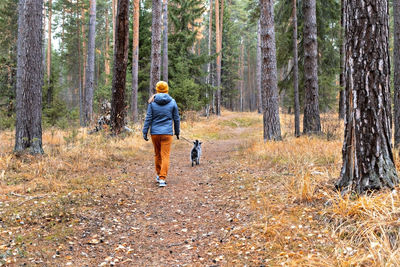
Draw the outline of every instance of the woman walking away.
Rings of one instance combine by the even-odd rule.
[[[176,102],[168,93],[168,83],[161,81],[156,84],[157,94],[153,95],[149,100],[149,103],[143,129],[143,136],[144,140],[148,141],[147,135],[150,126],[151,137],[155,153],[155,167],[157,175],[156,179],[160,187],[166,187],[166,181],[169,165],[170,151],[173,138],[173,132],[172,125],[174,125],[174,129],[177,139],[179,139],[180,127],[180,118],[178,108]]]

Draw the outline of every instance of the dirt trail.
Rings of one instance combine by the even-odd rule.
[[[87,223],[81,223],[83,239],[79,241],[81,249],[70,253],[73,259],[81,259],[76,264],[91,266],[101,264],[108,267],[113,261],[121,266],[155,266],[212,265],[218,263],[219,259],[212,251],[225,241],[229,233],[239,222],[243,224],[248,216],[247,211],[240,206],[241,197],[231,190],[232,182],[222,178],[221,174],[233,172],[236,167],[232,159],[242,140],[238,138],[243,129],[236,129],[234,139],[204,142],[202,159],[199,166],[191,167],[189,156],[191,145],[184,141],[175,140],[173,145],[170,170],[166,188],[159,188],[155,181],[152,147],[150,142],[145,144],[147,152],[139,162],[126,163],[122,168],[122,172],[126,173],[132,178],[127,180],[119,187],[119,191],[99,196],[102,203],[107,203],[106,207],[97,207],[89,212],[86,219]]]

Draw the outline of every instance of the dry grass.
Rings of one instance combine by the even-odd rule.
[[[237,181],[235,189],[246,197],[242,204],[255,212],[252,223],[233,230],[230,239],[223,248],[227,261],[233,264],[247,264],[252,261],[244,254],[247,248],[258,254],[267,265],[300,266],[400,266],[400,196],[396,193],[384,191],[358,197],[347,196],[343,198],[334,189],[334,184],[340,173],[343,127],[334,114],[322,115],[323,136],[293,137],[293,117],[285,114],[281,115],[283,142],[262,142],[262,117],[253,113],[234,113],[225,111],[223,117],[207,119],[191,114],[182,124],[182,136],[188,139],[198,139],[212,143],[233,138],[240,138],[241,144],[234,160],[240,164],[240,169],[222,177]],[[13,132],[0,132],[0,217],[4,218],[1,224],[5,227],[16,227],[22,222],[39,221],[45,218],[64,218],[80,205],[84,208],[91,204],[90,193],[109,184],[112,172],[119,168],[122,161],[139,159],[148,148],[141,140],[140,126],[136,126],[136,133],[122,138],[109,138],[107,133],[89,136],[83,128],[67,132],[54,129],[45,132],[43,138],[45,156],[36,158],[29,156],[17,157],[11,153],[13,144]],[[61,229],[53,228],[54,238],[67,235]],[[400,160],[396,156],[396,166],[400,168]],[[72,214],[69,223],[74,220]],[[6,202],[8,206],[1,205]]]
[[[251,177],[246,180],[253,209],[262,214],[248,230],[253,233],[258,231],[260,235],[254,240],[264,240],[265,246],[271,250],[267,253],[272,257],[268,263],[272,265],[303,266],[400,266],[400,197],[396,192],[384,191],[359,197],[349,196],[344,198],[334,190],[334,183],[338,179],[341,165],[341,156],[343,128],[342,123],[337,120],[336,114],[322,115],[323,136],[304,136],[297,138],[292,137],[293,125],[293,117],[283,114],[281,118],[283,127],[282,131],[284,138],[284,142],[263,142],[260,138],[261,123],[254,125],[255,134],[239,156],[246,159],[247,168],[260,169],[259,177]],[[400,165],[399,157],[396,157],[396,166]],[[255,246],[256,242],[249,244]]]

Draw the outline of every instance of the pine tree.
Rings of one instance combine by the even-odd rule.
[[[208,56],[205,54],[198,56],[193,49],[196,42],[196,37],[200,29],[200,20],[205,10],[202,0],[174,0],[169,2],[169,16],[172,30],[169,35],[169,76],[170,94],[177,102],[180,110],[198,110],[204,106],[203,98],[205,85],[201,83],[200,79],[205,76],[202,68],[208,61]]]
[[[19,10],[18,29],[18,49],[16,100],[16,129],[15,146],[14,151],[21,152],[28,150],[33,154],[43,154],[42,143],[42,129],[41,125],[42,119],[42,89],[43,83],[42,48],[43,30],[42,32],[43,18],[43,0],[20,0],[18,10]]]
[[[163,66],[163,80],[168,83],[168,0],[163,0],[163,56],[162,60]]]
[[[131,106],[132,118],[133,122],[138,122],[138,107],[137,103],[138,99],[138,80],[139,54],[139,27],[140,5],[140,0],[135,0],[133,6],[133,38],[132,55],[133,53],[132,60],[132,91]]]
[[[221,27],[220,20],[220,15],[219,0],[215,0],[215,12],[216,38],[216,51],[217,55],[216,64],[216,85],[217,89],[216,96],[216,115],[220,116],[221,114],[221,61],[221,36],[220,25]]]
[[[299,96],[298,75],[298,51],[297,40],[298,42],[297,35],[297,0],[293,0],[293,54],[293,70],[294,92],[294,104],[295,126],[295,135],[296,137],[300,136],[300,109]]]
[[[151,60],[150,79],[149,94],[150,96],[155,93],[155,87],[156,83],[160,80],[161,70],[161,31],[162,25],[161,21],[162,13],[162,0],[152,0],[152,26],[151,30],[152,34],[151,53]]]
[[[85,84],[85,104],[84,111],[85,109],[84,121],[84,125],[88,125],[92,121],[93,117],[93,104],[94,82],[94,76],[95,54],[95,46],[96,30],[95,32],[96,24],[96,0],[90,0],[89,28],[88,42],[87,57],[86,77]]]
[[[48,14],[49,12],[48,21],[48,26],[47,55],[47,101],[47,105],[51,105],[53,98],[53,89],[51,77],[52,73],[51,72],[51,66],[52,46],[52,0],[48,0]]]
[[[389,13],[387,0],[375,1],[359,0],[361,1],[346,1],[346,76],[346,98],[345,135],[342,153],[343,163],[340,178],[336,185],[338,189],[353,190],[358,193],[362,193],[368,190],[380,189],[384,187],[394,188],[399,182],[393,158],[391,143],[391,108],[389,78],[390,73],[389,60],[389,23]],[[365,36],[370,36],[366,40]]]
[[[303,0],[303,6],[304,18],[305,18],[303,31],[304,43],[304,62],[305,90],[303,126],[303,131],[305,134],[312,133],[317,133],[321,131],[321,127],[319,111],[318,79],[318,52],[317,35],[316,12],[316,0]]]
[[[125,99],[126,77],[126,73],[128,57],[129,39],[129,0],[118,0],[116,19],[116,26],[114,54],[113,80],[112,85],[112,99],[111,124],[112,130],[114,134],[119,134],[124,126],[125,122]]]
[[[275,43],[274,14],[273,0],[260,0],[260,9],[261,49],[262,60],[261,73],[261,82],[263,98],[263,113],[264,135],[264,141],[271,140],[281,140],[281,136],[279,112],[279,106],[277,82],[276,52]]]
[[[394,69],[394,142],[396,147],[398,147],[400,143],[400,0],[393,0],[393,6],[394,28],[394,55],[393,59]]]
[[[339,119],[343,119],[344,118],[345,106],[344,108],[345,98],[345,94],[344,90],[345,84],[345,42],[344,38],[345,20],[345,15],[344,10],[345,12],[344,4],[344,0],[341,0],[341,33],[340,60],[340,83],[339,104]]]

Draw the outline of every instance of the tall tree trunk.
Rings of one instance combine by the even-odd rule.
[[[168,83],[168,0],[163,0],[163,60],[162,58],[163,66],[163,80]]]
[[[217,88],[216,97],[216,115],[219,116],[221,115],[221,63],[221,39],[220,34],[221,36],[220,27],[220,15],[219,0],[215,0],[215,4],[216,24],[216,51],[217,55],[216,66],[216,84]]]
[[[343,162],[340,178],[336,185],[338,189],[353,190],[358,193],[362,193],[368,190],[379,189],[385,187],[393,188],[399,181],[393,159],[391,147],[391,119],[390,82],[389,43],[389,16],[387,0],[375,1],[359,0],[361,1],[346,1],[346,96],[345,135],[342,152]]]
[[[110,58],[109,54],[110,46],[109,25],[109,18],[108,7],[106,10],[106,19],[105,24],[106,22],[105,29],[106,34],[105,39],[105,47],[104,58],[105,76],[105,84],[108,85],[110,73]]]
[[[209,7],[210,8],[209,13],[209,28],[208,47],[208,56],[211,57],[212,49],[212,28],[213,22],[212,18],[213,12],[213,2],[214,1],[210,0]],[[211,79],[211,62],[208,62],[207,67],[207,84],[211,85],[212,84]],[[206,116],[209,117],[210,108],[209,93],[208,88],[206,91],[206,97],[207,101],[206,108]]]
[[[132,64],[132,94],[131,105],[132,119],[135,124],[138,120],[138,107],[137,103],[138,95],[138,77],[139,45],[139,22],[140,0],[134,0],[133,13],[133,44],[132,49],[133,53]]]
[[[88,43],[87,52],[87,60],[85,87],[85,116],[84,121],[85,127],[92,121],[93,117],[93,104],[94,82],[95,55],[95,45],[96,33],[95,29],[96,21],[96,0],[90,0],[89,25]]]
[[[303,131],[305,134],[314,133],[319,133],[321,130],[319,107],[318,84],[318,51],[317,36],[316,13],[316,0],[303,0],[304,26],[303,32],[304,44],[304,61],[305,95],[303,127]]]
[[[149,94],[151,97],[155,92],[155,87],[156,83],[160,80],[161,60],[161,25],[162,4],[162,0],[152,0],[152,34],[151,57],[150,81]]]
[[[48,20],[48,33],[47,54],[47,101],[47,105],[51,105],[53,98],[53,87],[51,79],[51,64],[52,44],[52,0],[48,0],[49,15]]]
[[[398,147],[400,143],[400,0],[393,0],[393,6],[394,28],[394,129],[394,138],[395,146]]]
[[[240,81],[239,79],[240,89],[240,111],[243,112],[244,110],[244,48],[243,39],[241,42],[241,46],[239,62],[239,75]]]
[[[341,0],[341,29],[340,34],[341,32],[340,39],[341,37],[340,58],[340,82],[339,103],[339,119],[344,119],[345,111],[345,106],[344,108],[345,100],[345,94],[344,90],[345,86],[345,41],[344,37],[345,21],[345,15],[344,0]]]
[[[82,85],[82,59],[81,61],[82,55],[82,41],[81,43],[82,34],[81,32],[82,28],[80,24],[78,24],[83,22],[79,19],[79,15],[77,11],[76,13],[76,18],[78,22],[77,32],[78,36],[77,41],[77,50],[78,62],[78,78],[79,82],[78,86],[79,92],[79,100],[80,120],[80,126],[84,126],[84,113],[85,115],[84,108],[84,91]],[[79,0],[77,0],[77,5],[79,2]]]
[[[86,39],[85,19],[85,10],[83,5],[82,4],[81,13],[81,25],[82,31],[81,29],[82,35],[82,58],[83,62],[82,67],[83,67],[82,74],[82,85],[84,109],[84,110],[86,114],[86,108],[85,104],[86,94],[85,86],[86,76],[86,67],[87,61],[86,54],[87,56]],[[85,116],[84,118],[84,123],[85,121]]]
[[[112,17],[113,33],[113,41],[112,39],[113,45],[113,49],[115,46],[115,42],[116,26],[116,18],[117,2],[119,0],[112,0]]]
[[[293,0],[293,59],[294,63],[293,70],[294,92],[294,104],[295,126],[295,136],[298,137],[300,136],[300,109],[299,98],[298,77],[298,60],[297,31],[297,0]]]
[[[129,36],[129,0],[118,0],[116,20],[116,37],[114,51],[114,65],[113,70],[112,93],[112,99],[111,124],[112,130],[114,134],[119,134],[124,126],[125,120],[125,99],[126,77],[127,64],[128,60]]]
[[[15,146],[14,151],[19,152],[28,151],[33,154],[43,154],[42,143],[42,126],[41,128],[42,113],[41,109],[42,105],[42,90],[43,82],[42,49],[43,33],[42,29],[43,23],[43,0],[19,0],[18,36],[17,49],[18,53],[17,62],[17,76],[16,99],[16,129]]]
[[[260,14],[261,48],[262,61],[261,72],[261,82],[263,98],[263,109],[264,141],[271,140],[281,140],[281,134],[279,112],[279,103],[277,81],[276,48],[275,41],[274,18],[274,0],[260,0]]]
[[[261,80],[261,46],[260,27],[260,21],[258,21],[257,43],[257,71],[256,69],[257,75],[256,79],[257,89],[257,101],[258,113],[261,114],[263,109],[262,108],[262,99]]]
[[[252,96],[251,79],[251,71],[250,73],[251,68],[250,51],[250,49],[247,49],[247,86],[249,106],[249,111],[251,111],[252,105]]]

